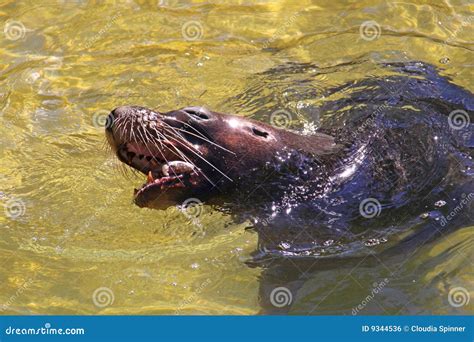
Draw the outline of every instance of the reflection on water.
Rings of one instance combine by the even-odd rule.
[[[469,66],[472,60],[471,30],[473,22],[468,5],[461,2],[354,2],[349,4],[332,1],[281,1],[189,2],[166,0],[119,2],[107,5],[91,4],[81,1],[44,1],[33,5],[11,1],[0,6],[1,37],[0,112],[0,197],[6,208],[0,219],[0,302],[3,313],[96,314],[252,314],[260,312],[258,296],[261,269],[245,265],[256,245],[256,235],[224,214],[204,206],[198,226],[175,208],[160,212],[137,208],[131,202],[131,189],[142,181],[133,176],[124,177],[114,158],[105,151],[102,125],[109,110],[123,104],[138,104],[164,111],[191,105],[205,105],[217,111],[234,113],[267,121],[278,107],[296,113],[295,129],[307,122],[317,125],[321,115],[316,108],[324,102],[323,90],[351,80],[387,73],[375,64],[380,61],[421,60],[437,66],[458,85],[474,91]],[[383,289],[360,309],[360,314],[468,313],[469,305],[450,304],[450,290],[461,287],[466,297],[472,288],[472,228],[465,227],[426,245],[383,259],[325,261],[292,299],[292,313],[349,314],[382,282]],[[292,73],[291,63],[309,64],[304,73]],[[396,266],[396,277],[387,277]],[[465,210],[472,215],[472,205]]]

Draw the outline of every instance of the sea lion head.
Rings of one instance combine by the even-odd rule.
[[[235,115],[224,114],[211,111],[203,107],[189,107],[164,113],[138,106],[123,106],[115,109],[110,113],[106,133],[107,139],[114,152],[121,161],[147,176],[147,181],[141,188],[135,191],[135,202],[138,206],[162,209],[172,205],[178,204],[191,197],[205,198],[216,193],[226,193],[246,182],[254,183],[280,168],[292,155],[292,151],[308,151],[310,155],[325,154],[336,146],[330,136],[320,135],[310,141],[305,137],[260,122]]]

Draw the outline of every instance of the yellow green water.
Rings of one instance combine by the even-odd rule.
[[[258,295],[260,268],[250,268],[244,263],[256,246],[257,236],[221,213],[205,207],[198,227],[174,207],[164,212],[140,209],[132,204],[132,190],[144,180],[124,177],[116,166],[118,162],[104,150],[104,132],[99,122],[109,110],[120,105],[135,104],[166,110],[193,105],[205,105],[214,110],[258,117],[283,97],[284,85],[268,82],[262,72],[288,62],[313,63],[329,71],[317,77],[321,88],[381,72],[373,63],[383,60],[421,60],[444,68],[443,74],[452,78],[454,82],[474,92],[472,76],[474,7],[467,1],[420,1],[416,3],[387,1],[233,1],[186,2],[178,0],[95,2],[61,0],[32,2],[3,1],[0,5],[0,198],[8,210],[0,211],[0,302],[2,314],[258,314]],[[294,312],[306,313],[314,309],[307,303],[318,303],[312,314],[347,314],[368,295],[373,283],[385,277],[392,264],[407,258],[400,273],[361,313],[397,314],[472,313],[472,303],[457,307],[447,303],[449,290],[460,286],[472,294],[474,275],[472,266],[474,233],[467,227],[394,259],[348,267],[341,266],[327,267],[312,276],[295,300]],[[104,305],[95,305],[92,293],[104,286],[114,298]],[[375,38],[361,39],[360,26],[365,21],[376,21]],[[12,217],[12,210],[20,208],[19,217]],[[344,67],[357,62],[355,70]]]

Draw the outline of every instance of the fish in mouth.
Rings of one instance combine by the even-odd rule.
[[[292,151],[310,149],[311,155],[318,154],[322,155],[331,152],[336,145],[332,137],[322,134],[313,136],[310,143],[306,137],[276,128],[264,123],[238,116],[213,112],[203,107],[189,107],[164,113],[137,106],[123,106],[115,109],[109,114],[106,127],[106,135],[110,146],[121,162],[146,175],[146,181],[139,189],[135,189],[134,201],[138,206],[162,209],[178,204],[188,198],[196,196],[203,200],[219,197],[215,194],[228,194],[230,189],[252,189],[270,174],[276,175],[274,170],[289,161],[288,156]]]

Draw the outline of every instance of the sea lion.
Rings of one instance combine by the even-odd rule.
[[[328,92],[340,92],[350,95],[338,101],[325,104],[321,110],[330,114],[316,134],[304,135],[237,115],[218,113],[202,107],[189,107],[165,113],[139,106],[121,106],[111,111],[106,131],[108,141],[119,160],[147,176],[147,182],[134,192],[137,206],[161,209],[183,203],[186,199],[195,198],[226,210],[243,220],[250,220],[259,234],[259,247],[255,256],[318,257],[338,254],[364,252],[370,244],[379,244],[403,228],[403,222],[417,218],[427,210],[427,204],[472,191],[472,127],[470,123],[474,102],[472,94],[438,75],[433,67],[422,63],[389,64],[402,75],[369,79],[344,85]],[[450,122],[453,111],[465,114],[467,125],[459,129]],[[448,196],[438,195],[444,191]]]

